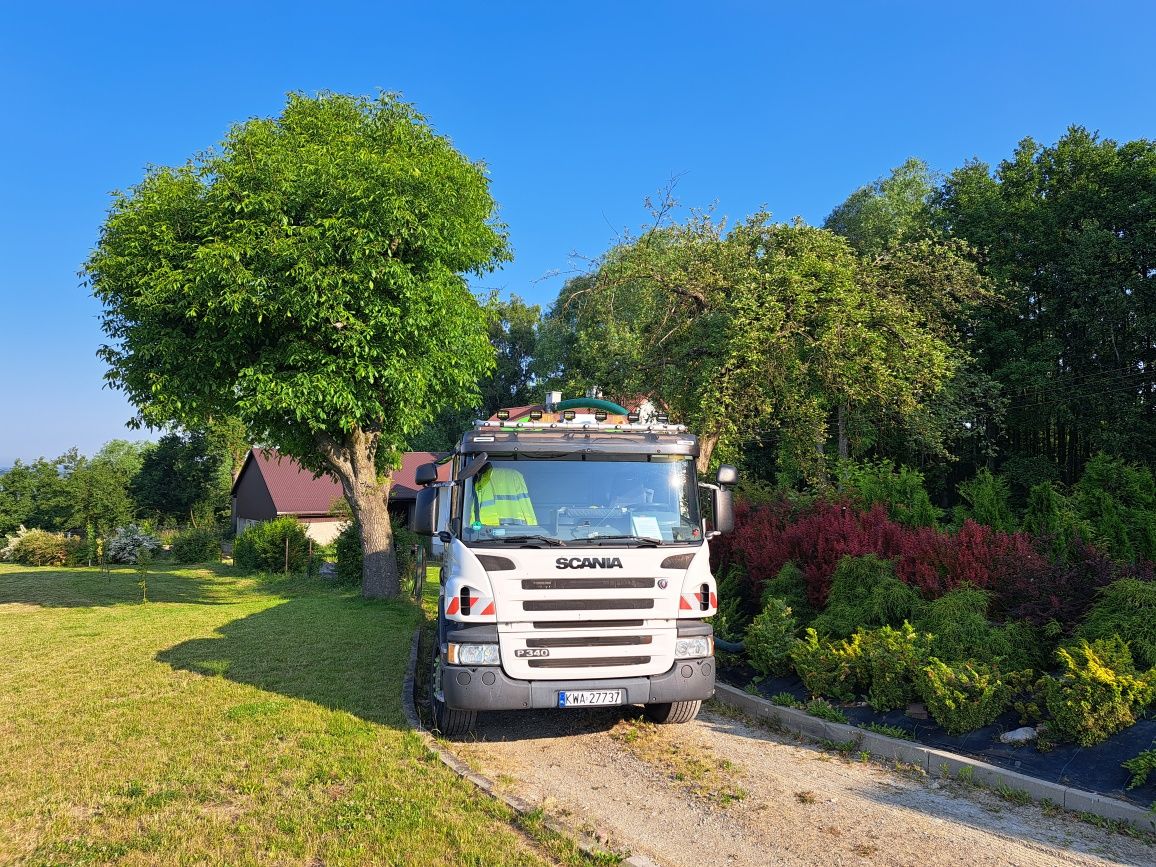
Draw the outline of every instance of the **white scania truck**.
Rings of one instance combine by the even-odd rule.
[[[479,711],[642,704],[650,720],[667,723],[689,722],[714,691],[713,629],[704,619],[717,612],[717,589],[709,564],[708,538],[734,525],[730,486],[737,480],[734,467],[721,467],[715,484],[700,485],[696,477],[697,438],[659,414],[654,422],[600,399],[555,400],[544,406],[502,411],[465,433],[453,453],[451,481],[439,483],[435,464],[420,467],[413,530],[444,542],[438,622],[430,691],[434,726],[449,737],[470,731]],[[711,490],[712,530],[699,514],[699,487]]]

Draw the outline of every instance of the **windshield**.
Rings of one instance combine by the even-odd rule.
[[[669,455],[573,455],[523,454],[515,456],[492,456],[483,470],[465,482],[461,537],[468,545],[510,545],[521,539],[525,544],[566,545],[618,544],[631,545],[697,544],[702,540],[693,457]]]

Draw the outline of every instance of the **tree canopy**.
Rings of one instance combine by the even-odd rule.
[[[484,272],[510,256],[483,165],[468,161],[413,108],[391,94],[372,99],[326,94],[313,98],[294,93],[280,116],[236,125],[220,145],[179,167],[152,169],[139,185],[117,195],[85,270],[94,292],[104,305],[103,327],[111,341],[101,349],[110,383],[126,392],[144,423],[199,427],[218,417],[237,416],[255,441],[277,447],[314,471],[330,471],[340,480],[361,529],[365,552],[364,593],[377,596],[398,592],[387,509],[388,477],[378,478],[378,458],[388,468],[407,441],[445,406],[466,402],[494,361],[483,312],[463,275]]]

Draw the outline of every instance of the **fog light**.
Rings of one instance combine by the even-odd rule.
[[[450,643],[448,647],[447,658],[449,664],[472,666],[491,665],[495,666],[500,664],[499,646],[495,644],[460,644]]]
[[[679,659],[690,658],[699,658],[711,656],[713,651],[713,637],[702,636],[692,638],[680,639],[676,640],[675,657]]]

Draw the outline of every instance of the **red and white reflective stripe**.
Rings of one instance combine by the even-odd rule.
[[[696,610],[698,607],[698,599],[697,595],[681,595],[679,608],[682,610]]]
[[[495,604],[492,598],[476,596],[470,596],[467,601],[471,614],[461,616],[495,616]],[[456,595],[451,598],[446,607],[446,616],[460,615],[461,601],[460,595]],[[480,606],[484,606],[481,611],[475,610]]]

